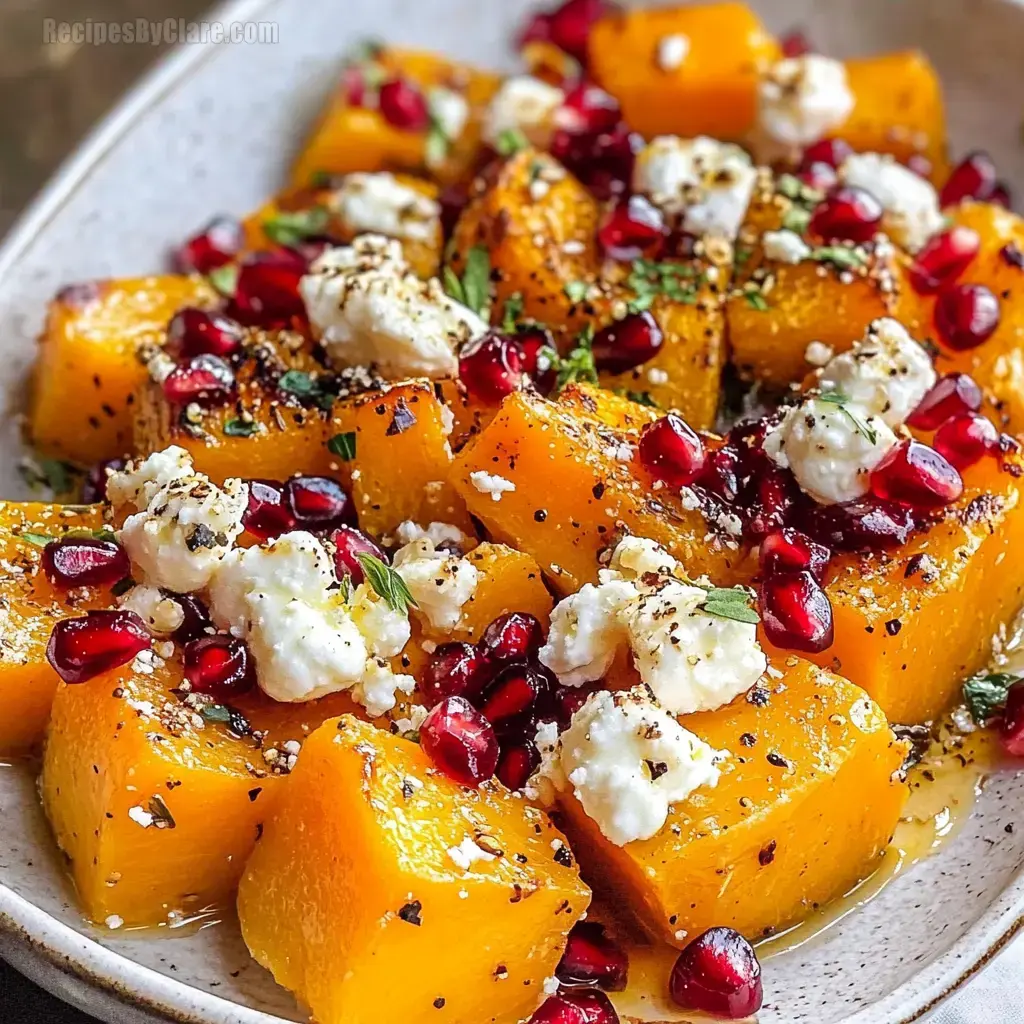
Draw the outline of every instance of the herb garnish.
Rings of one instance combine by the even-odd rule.
[[[851,400],[842,393],[834,391],[823,392],[818,396],[818,400],[837,406],[839,410],[847,419],[858,433],[873,445],[877,444],[878,435],[876,430],[865,420],[861,416],[850,409],[847,404]]]
[[[979,673],[965,680],[963,687],[963,694],[972,718],[978,726],[983,726],[1002,711],[1005,705],[1009,688],[1020,680],[1020,676],[1003,673]]]
[[[560,391],[570,383],[581,381],[597,384],[598,376],[592,349],[594,331],[592,325],[588,324],[579,335],[575,346],[565,357],[561,356],[555,349],[546,346],[540,350],[539,357],[546,360],[557,373],[556,389]]]
[[[867,261],[861,251],[849,246],[831,245],[818,247],[812,250],[809,258],[819,262],[828,263],[841,270],[856,269],[865,266]]]
[[[578,304],[584,301],[589,290],[589,286],[587,282],[580,280],[573,280],[566,283],[563,287],[563,291],[567,298],[574,304]]]
[[[108,542],[116,542],[116,537],[113,531],[108,528],[90,529],[81,528],[70,530],[57,536],[34,531],[24,531],[16,534],[17,537],[35,546],[44,547],[52,541],[70,539],[90,539]]]
[[[252,419],[247,420],[240,418],[230,418],[225,422],[223,427],[225,435],[233,437],[249,437],[256,433],[259,429],[259,425]]]
[[[697,286],[699,276],[693,267],[687,264],[636,259],[632,264],[631,271],[626,280],[626,286],[633,291],[635,296],[630,305],[635,313],[650,307],[656,296],[664,296],[673,301],[694,305],[697,300]]]
[[[397,572],[374,555],[366,553],[361,553],[356,556],[362,567],[367,580],[372,588],[394,612],[405,613],[410,606],[417,607],[417,603],[412,596],[405,582]]]
[[[325,206],[317,205],[305,210],[293,211],[281,211],[263,223],[264,234],[272,241],[282,246],[293,246],[311,237],[324,234],[331,215]]]
[[[482,314],[488,305],[490,297],[490,261],[487,249],[479,244],[468,250],[464,271],[461,279],[448,265],[443,270],[444,289],[449,296],[478,314]]]
[[[329,410],[336,396],[324,387],[320,378],[310,372],[295,370],[289,370],[280,377],[277,383],[278,390],[315,405],[325,410]]]
[[[331,453],[336,455],[344,461],[350,461],[355,458],[356,452],[356,432],[349,432],[339,433],[331,437],[327,442],[327,448]]]
[[[55,459],[38,457],[21,462],[18,467],[19,474],[28,486],[33,489],[44,487],[49,488],[57,497],[69,495],[74,489],[75,479],[78,474],[76,467],[70,463]]]
[[[207,279],[215,290],[224,297],[231,297],[235,296],[240,269],[236,263],[227,263],[210,271],[207,275]]]
[[[521,130],[514,128],[509,128],[501,131],[496,139],[495,148],[500,156],[509,157],[522,150],[528,148],[529,142]]]
[[[707,595],[701,605],[701,610],[707,614],[722,618],[749,624],[756,624],[761,620],[756,610],[749,605],[753,595],[748,589],[741,586],[726,588],[709,586],[700,588],[705,590]]]
[[[524,300],[521,292],[515,292],[506,299],[503,307],[502,320],[502,331],[509,333],[515,333],[524,307]]]

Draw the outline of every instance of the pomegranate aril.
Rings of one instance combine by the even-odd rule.
[[[371,538],[356,527],[343,525],[332,534],[331,539],[334,545],[334,563],[336,576],[340,579],[347,575],[351,578],[353,584],[357,586],[364,581],[364,570],[358,555],[371,555],[386,563],[387,559],[382,550]]]
[[[834,188],[838,181],[838,175],[836,171],[830,164],[818,161],[810,164],[797,171],[796,177],[803,183],[819,192],[825,193]]]
[[[295,317],[305,317],[305,307],[299,291],[299,283],[307,268],[307,260],[291,250],[282,249],[248,256],[241,264],[231,309],[243,322],[268,327],[280,326],[288,323]]]
[[[879,229],[883,214],[883,208],[876,198],[866,191],[852,186],[843,186],[830,193],[813,211],[809,224],[810,233],[827,242],[843,242],[862,243],[870,241]]]
[[[521,791],[540,763],[540,756],[535,744],[531,742],[503,743],[495,773],[500,782],[512,791]]]
[[[560,687],[555,692],[554,699],[557,719],[560,729],[568,728],[574,715],[584,706],[592,691],[585,687]]]
[[[533,13],[521,32],[518,41],[520,47],[529,42],[542,41],[551,42],[583,64],[587,61],[587,43],[592,25],[609,7],[607,0],[566,0],[554,10]]]
[[[801,517],[801,528],[815,539],[833,550],[852,552],[869,551],[899,547],[906,543],[914,529],[915,523],[911,512],[906,506],[891,502],[885,502],[869,497],[849,503],[830,505],[812,505]]]
[[[107,501],[107,485],[111,473],[123,470],[127,463],[123,457],[99,462],[92,466],[83,481],[82,494],[82,502],[88,504],[101,503]]]
[[[183,672],[193,691],[213,698],[219,703],[227,703],[239,695],[252,689],[256,682],[255,666],[247,646],[241,639],[222,634],[218,634],[197,639],[186,645],[183,654]]]
[[[175,368],[164,380],[162,386],[163,392],[169,403],[176,406],[195,404],[205,407],[212,407],[229,403],[235,395],[235,376],[230,366],[217,355],[201,355],[192,359],[186,364]]]
[[[245,530],[261,540],[274,538],[295,528],[296,520],[285,503],[282,485],[273,481],[256,479],[249,481],[249,494],[247,508],[241,519]]]
[[[791,527],[785,527],[767,535],[761,540],[759,558],[761,572],[767,576],[781,573],[807,571],[820,581],[823,577],[831,556],[829,549],[813,540],[805,534]]]
[[[832,609],[826,594],[810,571],[773,574],[763,581],[760,594],[760,608],[763,628],[770,642],[781,648],[816,653],[826,650],[832,644],[834,636]]]
[[[498,741],[493,728],[486,718],[462,696],[449,696],[431,710],[420,729],[420,742],[423,749],[436,766],[452,779],[465,786],[474,787],[494,775],[499,753]]]
[[[824,139],[814,143],[804,150],[801,161],[800,169],[805,170],[817,163],[825,164],[835,170],[853,153],[853,149],[845,140],[838,138]]]
[[[664,339],[662,330],[649,310],[628,315],[606,326],[597,332],[593,339],[592,348],[597,369],[613,373],[623,373],[642,365],[654,357],[661,349]]]
[[[546,328],[537,326],[521,330],[516,334],[515,343],[520,353],[522,370],[529,375],[538,391],[543,395],[549,394],[554,388],[557,382],[557,371],[553,362],[544,352],[545,348],[556,352],[555,344],[551,334]]]
[[[98,610],[89,612],[84,617],[64,619],[55,624],[47,646],[46,656],[49,663],[64,682],[71,684],[83,683],[100,674],[126,664],[151,646],[151,637],[142,619],[133,612],[122,610]]]
[[[915,429],[930,431],[938,428],[951,417],[980,409],[983,398],[982,391],[972,377],[964,373],[951,373],[939,379],[927,393],[907,420],[908,425]]]
[[[426,129],[431,121],[426,98],[418,86],[404,79],[399,78],[386,82],[380,87],[379,98],[379,108],[382,115],[389,125],[400,130],[414,132]]]
[[[598,230],[598,240],[607,258],[619,261],[628,261],[656,255],[665,238],[666,228],[662,212],[642,195],[633,195],[618,200],[606,214]]]
[[[929,510],[950,504],[959,498],[963,490],[963,482],[956,468],[936,450],[920,442],[911,440],[903,442],[894,448],[873,471],[871,477],[871,491],[879,499],[901,502],[919,510]]]
[[[621,116],[621,109],[617,100],[610,94],[596,85],[582,81],[567,93],[556,115],[558,126],[568,131],[584,134],[593,134],[610,131],[618,124]]]
[[[602,991],[592,989],[561,992],[548,998],[529,1020],[528,1024],[618,1024],[620,1018],[606,995]]]
[[[1000,450],[1000,432],[988,418],[976,412],[966,412],[950,419],[939,428],[932,441],[933,448],[958,470],[962,470],[974,464],[987,455],[996,455]]]
[[[111,587],[130,574],[130,561],[126,552],[118,543],[101,539],[66,537],[48,542],[43,550],[41,561],[46,578],[54,585],[64,588],[83,586]]]
[[[283,493],[284,503],[298,527],[315,532],[333,529],[349,523],[355,519],[354,506],[341,484],[332,478],[319,476],[301,476],[291,478],[284,484]]]
[[[193,307],[184,307],[173,316],[168,326],[165,350],[176,360],[187,359],[206,354],[227,358],[235,354],[241,346],[244,335],[241,325],[230,318],[218,313]]]
[[[452,696],[464,697],[470,701],[476,701],[482,689],[492,677],[494,669],[487,657],[474,645],[464,642],[453,641],[439,645],[430,656],[421,685],[425,702],[429,708]]]
[[[1012,209],[1012,194],[1009,185],[1003,181],[998,181],[987,198],[987,202],[1008,209]]]
[[[543,629],[540,622],[531,613],[513,612],[500,616],[489,624],[481,637],[480,646],[483,653],[495,661],[502,662],[525,659],[529,655],[539,650],[544,641]]]
[[[231,217],[220,216],[213,219],[198,233],[190,238],[175,252],[174,261],[177,269],[184,273],[195,272],[201,274],[206,274],[234,259],[245,246],[245,233],[241,222]]]
[[[627,127],[623,122],[612,130],[591,135],[560,130],[555,133],[550,146],[551,154],[562,163],[601,201],[625,193],[632,178],[637,153],[643,144],[642,138]]]
[[[932,238],[917,255],[910,271],[910,280],[915,290],[922,294],[933,294],[944,284],[960,277],[980,250],[980,236],[973,229],[963,226],[955,226]]]
[[[812,44],[803,30],[795,29],[782,36],[779,41],[783,56],[787,58],[800,57],[812,52]]]
[[[185,644],[211,634],[213,630],[212,618],[206,605],[197,596],[190,594],[167,594],[173,600],[183,612],[183,621],[173,635],[176,641]]]
[[[443,234],[445,239],[449,239],[462,212],[469,200],[469,191],[467,185],[460,183],[446,185],[440,192],[437,198],[440,209],[440,217]]]
[[[726,446],[708,453],[703,470],[698,481],[702,488],[726,502],[734,502],[738,496],[739,488],[740,456],[732,447]]]
[[[347,105],[354,107],[362,107],[365,103],[367,95],[367,82],[363,67],[356,62],[343,69],[340,85],[340,91]]]
[[[596,986],[606,991],[622,991],[627,985],[629,960],[622,947],[608,937],[603,926],[597,922],[581,921],[574,926],[568,937],[566,947],[555,974],[561,984],[567,986]]]
[[[991,157],[983,151],[975,151],[968,154],[953,170],[940,192],[940,203],[943,207],[956,204],[966,199],[987,200],[997,186],[997,170]]]
[[[684,420],[672,413],[644,426],[638,448],[639,461],[655,478],[675,487],[689,485],[698,477],[704,467],[705,455],[703,443],[700,438]]]
[[[988,340],[999,326],[1001,315],[999,299],[987,286],[975,284],[948,284],[940,290],[934,312],[934,319],[940,342],[958,351],[973,349]]]
[[[783,525],[792,506],[798,495],[798,489],[792,475],[767,465],[757,467],[757,471],[752,473],[753,487],[746,490],[753,492],[753,499],[745,509],[738,509],[745,517],[745,532],[754,538],[761,537]]]
[[[724,1019],[739,1019],[753,1015],[761,1008],[763,997],[760,965],[755,952],[747,940],[732,928],[716,927],[706,931],[695,939],[680,953],[670,976],[670,994],[676,1004],[686,1009],[699,1011]]]
[[[479,701],[480,710],[490,723],[496,726],[514,719],[532,709],[545,688],[546,679],[526,664],[513,664],[503,669],[489,686]]]
[[[1006,752],[1015,757],[1024,757],[1024,681],[1018,681],[1008,688],[1005,707],[999,727],[999,734],[1001,743]]]
[[[470,396],[487,404],[499,404],[503,398],[520,388],[523,377],[522,353],[514,340],[498,332],[489,332],[462,350],[459,360],[459,374]]]

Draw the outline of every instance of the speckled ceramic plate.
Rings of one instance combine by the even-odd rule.
[[[0,251],[0,361],[5,368],[0,473],[4,496],[18,494],[16,413],[46,302],[61,285],[81,279],[159,269],[169,246],[215,211],[247,212],[282,181],[286,166],[349,44],[371,35],[440,50],[484,64],[508,64],[507,40],[527,3],[515,0],[247,0],[220,8],[217,21],[269,20],[279,23],[278,45],[187,46],[167,60],[121,104],[34,205]],[[817,937],[767,961],[764,1024],[891,1024],[918,1019],[986,963],[1021,928],[1024,911],[1024,829],[1005,831],[1024,805],[1024,778],[1002,773],[989,779],[958,836]],[[0,767],[0,951],[18,967],[70,1002],[110,1022],[189,1021],[204,1024],[266,1024],[304,1019],[292,1000],[249,960],[233,923],[173,934],[97,933],[82,921],[41,818],[30,770]],[[1024,37],[1024,8],[1006,0],[753,0],[775,30],[802,23],[827,51],[844,56],[920,45],[938,65],[946,86],[955,148],[985,145],[1014,184],[1024,187],[1024,157],[1013,96],[1024,97],[1024,71],[1018,41]]]

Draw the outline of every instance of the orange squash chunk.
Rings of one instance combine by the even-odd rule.
[[[597,22],[590,35],[588,53],[591,70],[597,82],[619,100],[627,123],[647,138],[668,133],[685,137],[707,134],[722,139],[740,139],[752,127],[756,113],[756,92],[759,73],[780,57],[779,46],[750,8],[744,3],[725,2],[690,6],[640,7],[608,15]],[[660,55],[662,40],[675,35],[683,35],[690,45],[678,67],[666,66]]]
[[[341,84],[330,99],[313,134],[298,157],[292,172],[292,184],[309,187],[320,173],[345,174],[353,171],[395,170],[421,172],[428,162],[428,130],[408,131],[391,126],[374,106],[350,106],[345,93]],[[356,74],[369,68],[373,78],[382,81],[401,76],[428,93],[432,87],[444,87],[462,94],[470,107],[466,127],[439,161],[429,161],[431,175],[446,183],[465,176],[476,157],[479,146],[481,118],[500,81],[499,76],[430,53],[380,46],[350,67]]]
[[[859,688],[804,661],[779,662],[785,674],[719,710],[683,716],[682,724],[716,749],[728,752],[717,786],[700,788],[670,812],[666,825],[657,836],[618,847],[608,841],[570,793],[559,799],[572,847],[581,861],[585,877],[618,905],[629,907],[653,939],[680,947],[711,926],[729,926],[754,939],[790,925],[875,871],[891,839],[908,791],[897,775],[907,748],[893,736],[881,710]]]
[[[111,603],[109,593],[93,588],[78,588],[70,593],[53,588],[41,570],[41,554],[47,538],[55,539],[77,530],[93,531],[103,527],[103,510],[98,506],[65,506],[40,503],[1,502],[0,507],[0,557],[5,567],[0,588],[0,756],[18,755],[30,751],[41,741],[59,679],[44,657],[53,625],[60,619]]]
[[[238,909],[243,935],[252,955],[305,1004],[321,1024],[375,1024],[380,1020],[381,992],[388,991],[388,1017],[411,1024],[446,1017],[457,1021],[515,1020],[527,1017],[544,998],[543,981],[554,974],[568,931],[589,905],[590,894],[574,867],[557,863],[552,843],[563,838],[543,813],[492,782],[474,791],[456,785],[434,769],[418,745],[386,735],[352,718],[329,721],[310,738],[240,882]],[[466,849],[480,855],[464,870]],[[429,963],[429,970],[412,970],[409,965]]]
[[[28,429],[32,443],[45,453],[84,464],[119,456],[131,450],[133,415],[137,391],[146,378],[146,371],[135,356],[140,345],[161,342],[172,314],[185,305],[213,305],[217,295],[203,278],[164,275],[151,277],[93,282],[64,289],[50,304],[36,364],[28,414]]]
[[[598,426],[607,427],[638,438],[643,426],[658,419],[661,414],[655,409],[603,388],[584,383],[576,382],[567,386],[558,396],[558,405],[582,419],[594,421]]]
[[[730,542],[717,536],[699,511],[684,508],[677,493],[667,489],[655,490],[634,464],[631,436],[599,425],[553,403],[525,393],[509,395],[491,423],[456,457],[452,480],[472,514],[482,521],[492,535],[535,557],[561,594],[574,592],[585,582],[596,580],[600,555],[622,530],[654,539],[682,561],[693,575],[706,574],[724,585],[748,578],[754,569],[747,555]],[[496,501],[476,484],[487,484],[478,472],[499,476],[516,485]]]

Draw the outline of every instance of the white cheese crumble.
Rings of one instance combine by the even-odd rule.
[[[150,828],[154,823],[154,816],[140,805],[136,805],[129,808],[127,815],[131,820],[143,828]]]
[[[659,136],[651,141],[638,155],[633,178],[634,189],[645,194],[668,214],[682,216],[682,229],[693,234],[718,236],[734,240],[743,222],[757,177],[757,172],[746,152],[738,146],[721,142],[706,136],[686,140],[675,136]]]
[[[521,132],[532,144],[543,147],[551,136],[556,112],[564,101],[564,91],[540,79],[529,75],[520,75],[506,78],[492,99],[483,119],[483,140],[496,147],[503,133],[511,131]]]
[[[440,522],[432,522],[425,528],[410,520],[406,520],[399,524],[395,531],[394,538],[400,545],[406,545],[413,542],[426,539],[436,547],[448,546],[464,550],[469,540],[460,528],[453,525]]]
[[[591,695],[563,734],[553,743],[549,734],[537,736],[544,759],[538,775],[531,779],[531,792],[571,789],[587,815],[594,820],[603,835],[618,846],[653,837],[664,827],[672,804],[686,800],[699,786],[716,786],[720,773],[715,761],[724,756],[687,730],[652,699],[643,687],[624,692],[599,691]]]
[[[340,187],[333,192],[328,203],[336,211],[348,229],[358,234],[371,233],[383,235],[393,238],[428,242],[440,237],[440,205],[433,199],[400,181],[390,172],[352,173],[345,177]]]
[[[448,297],[437,279],[419,280],[405,259],[399,243],[379,235],[361,235],[349,246],[329,249],[318,258],[300,282],[300,290],[315,334],[322,340],[331,359],[339,366],[374,366],[382,375],[395,380],[419,375],[435,378],[457,375],[460,346],[486,332],[488,326],[477,314]]]
[[[431,627],[441,630],[451,630],[459,623],[464,605],[474,596],[480,577],[479,571],[470,560],[436,548],[432,540],[425,536],[407,543],[395,553],[392,563],[394,570],[402,577],[417,606],[413,612],[428,622]]]
[[[817,340],[813,340],[807,345],[804,355],[805,361],[809,364],[816,367],[824,367],[832,358],[834,354],[834,350],[832,346]]]
[[[796,232],[788,229],[774,231],[765,231],[762,237],[762,243],[764,254],[767,259],[794,265],[800,263],[811,255],[812,249]]]
[[[432,121],[448,142],[453,142],[461,136],[469,119],[469,103],[463,94],[444,86],[434,86],[427,91],[427,102]]]
[[[675,33],[659,38],[657,49],[657,63],[659,68],[664,71],[673,71],[679,68],[684,62],[690,50],[690,40],[685,34]]]
[[[496,502],[501,500],[502,494],[516,490],[516,485],[511,481],[499,475],[487,473],[486,471],[475,471],[470,474],[470,480],[474,488],[481,493],[490,495],[491,499]]]
[[[119,607],[137,613],[152,633],[165,636],[175,632],[184,623],[184,612],[180,604],[167,596],[158,588],[138,584],[117,599]]]
[[[131,510],[117,534],[139,575],[148,585],[183,593],[204,588],[242,530],[242,519],[248,504],[248,486],[238,479],[229,479],[219,488],[204,475],[194,472],[191,457],[184,449],[172,446],[109,476],[108,495],[118,515]]]
[[[885,227],[892,239],[911,252],[915,252],[924,246],[931,237],[943,230],[945,223],[936,189],[930,182],[895,160],[891,155],[874,153],[854,153],[845,159],[838,172],[840,180],[849,186],[861,188],[876,198],[885,211]]]
[[[835,356],[825,365],[818,384],[823,391],[837,392],[849,399],[850,403],[876,415],[891,427],[896,428],[906,420],[938,379],[930,356],[899,322],[891,318],[880,318],[869,325],[863,338],[857,341],[851,349]]]
[[[822,138],[845,122],[854,108],[854,97],[848,85],[846,70],[842,62],[815,53],[799,57],[783,59],[769,69],[758,86],[759,126],[771,139],[788,147],[803,148]]]
[[[123,918],[118,915],[109,915],[105,920],[106,927],[112,930],[120,929],[124,924]]]
[[[481,862],[486,863],[497,859],[496,855],[486,851],[477,844],[472,837],[466,836],[458,846],[448,848],[447,853],[451,860],[464,872],[469,872],[475,863]]]

